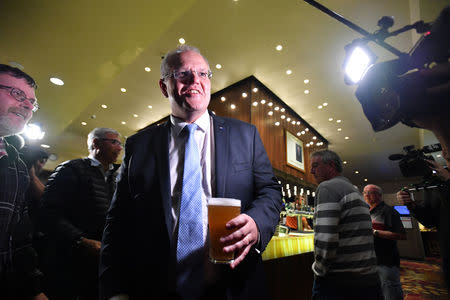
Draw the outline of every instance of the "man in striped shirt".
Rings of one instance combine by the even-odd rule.
[[[376,268],[377,263],[373,240],[372,225],[368,206],[365,202],[362,195],[350,181],[341,175],[343,169],[341,159],[335,152],[328,150],[323,150],[312,153],[311,164],[311,172],[319,185],[316,191],[314,221],[314,244],[315,248],[314,253],[315,260],[312,266],[315,277],[313,289],[313,299],[325,299],[329,300],[338,299],[383,299]]]

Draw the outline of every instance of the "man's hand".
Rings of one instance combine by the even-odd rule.
[[[415,204],[412,200],[409,192],[405,191],[402,190],[402,191],[397,192],[396,196],[398,201],[403,205],[407,205],[409,207],[414,207],[415,205]]]
[[[33,297],[33,300],[49,300],[47,296],[43,293],[41,293]]]
[[[433,160],[426,160],[426,161],[429,165],[430,169],[434,170],[436,172],[435,175],[436,176],[440,179],[444,181],[450,179],[450,172],[442,166],[435,161]]]
[[[258,240],[258,229],[256,224],[253,219],[249,216],[245,214],[241,214],[235,218],[231,220],[226,224],[226,228],[232,230],[236,230],[231,234],[227,236],[220,239],[221,242],[229,246],[224,247],[224,252],[229,253],[236,251],[236,255],[234,261],[230,266],[233,270],[244,259],[249,252],[251,248]]]
[[[90,239],[82,238],[80,242],[80,246],[84,251],[90,255],[99,257],[98,256],[100,255],[101,243],[100,241]]]

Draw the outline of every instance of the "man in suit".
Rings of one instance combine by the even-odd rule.
[[[159,126],[150,127],[127,139],[125,147],[125,156],[120,173],[116,192],[108,214],[102,244],[100,268],[100,299],[193,299],[265,299],[267,295],[264,290],[264,276],[260,254],[269,242],[278,223],[281,206],[281,188],[273,174],[272,168],[256,128],[252,125],[233,119],[218,117],[206,110],[210,100],[211,72],[208,63],[195,47],[181,46],[165,55],[161,65],[161,79],[159,83],[163,95],[169,99],[171,107],[170,121]],[[200,243],[200,262],[191,259],[189,265],[179,260],[178,251],[183,247],[179,239],[187,236],[178,232],[183,214],[183,200],[185,189],[183,174],[188,162],[184,163],[188,141],[192,135],[184,130],[194,123],[193,137],[198,148],[201,177],[201,208],[192,212],[200,217],[201,238],[195,238],[193,233],[190,239]],[[207,200],[211,197],[227,197],[241,200],[241,214],[227,223],[227,227],[236,231],[222,238],[225,252],[235,252],[235,260],[229,265],[214,265],[207,260]]]

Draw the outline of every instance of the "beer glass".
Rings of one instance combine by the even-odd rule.
[[[219,264],[221,263],[226,264],[233,262],[234,258],[234,253],[223,253],[223,247],[227,245],[220,242],[220,238],[230,234],[235,230],[230,230],[226,228],[225,224],[240,214],[241,202],[240,200],[227,198],[210,198],[208,202],[208,212],[209,234],[209,257],[211,262]]]

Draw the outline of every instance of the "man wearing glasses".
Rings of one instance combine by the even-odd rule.
[[[108,214],[103,240],[100,267],[100,299],[267,299],[261,254],[271,238],[278,222],[281,205],[281,188],[273,174],[272,167],[255,126],[233,119],[216,116],[207,110],[210,99],[212,74],[207,61],[196,48],[184,45],[168,53],[161,62],[161,77],[159,85],[163,95],[169,99],[171,110],[170,120],[164,124],[150,127],[127,139],[124,161],[121,168],[116,192]],[[235,252],[235,260],[229,265],[215,265],[207,259],[207,199],[211,197],[223,197],[241,200],[241,214],[227,223],[228,229],[237,231],[221,238],[226,253]]]
[[[31,245],[32,230],[28,214],[28,209],[25,199],[25,193],[29,185],[29,178],[26,165],[19,157],[17,150],[6,142],[4,138],[21,132],[38,107],[35,95],[36,83],[31,77],[22,71],[4,64],[0,64],[0,299],[34,299],[44,300],[48,298],[42,293],[41,284],[42,274],[37,268],[37,256]]]
[[[115,189],[115,178],[118,165],[114,165],[122,149],[120,135],[116,130],[108,128],[96,128],[88,134],[87,144],[90,155],[86,158],[76,159],[65,162],[58,166],[48,180],[42,200],[42,207],[39,222],[43,231],[47,238],[47,244],[44,253],[44,262],[45,270],[49,280],[49,297],[56,300],[61,299],[67,300],[74,299],[98,299],[97,287],[98,261],[101,243],[101,239],[109,206]]]

